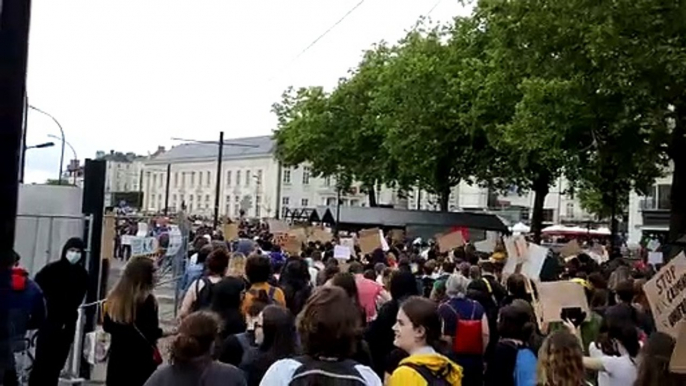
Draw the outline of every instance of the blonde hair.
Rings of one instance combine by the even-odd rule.
[[[585,385],[585,371],[583,365],[583,352],[577,337],[564,330],[558,330],[545,339],[539,352],[538,359],[537,372],[538,384],[546,386],[580,386]]]
[[[245,271],[246,263],[247,259],[244,254],[240,253],[234,253],[230,258],[228,267],[227,272],[227,276],[240,277],[245,276]]]
[[[136,318],[136,313],[138,306],[145,302],[150,295],[154,286],[153,279],[155,270],[153,261],[146,257],[135,257],[128,262],[123,273],[112,290],[107,296],[105,309],[107,314],[113,321],[123,324],[131,324],[135,322]]]

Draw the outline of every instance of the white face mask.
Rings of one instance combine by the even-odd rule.
[[[68,261],[72,264],[76,264],[81,258],[81,253],[76,251],[68,251],[65,256]]]

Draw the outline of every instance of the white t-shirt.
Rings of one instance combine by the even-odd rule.
[[[605,354],[596,345],[593,341],[589,346],[589,353],[591,357],[600,359],[605,370],[598,372],[598,386],[622,386],[633,385],[637,378],[637,366],[629,355],[625,353],[621,356],[609,356]]]
[[[265,374],[259,386],[288,386],[295,372],[301,365],[301,363],[292,359],[283,359],[274,363]],[[382,386],[382,382],[373,370],[366,366],[357,364],[355,368],[360,374],[365,381],[367,386]]]

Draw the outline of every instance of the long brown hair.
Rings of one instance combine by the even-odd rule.
[[[200,311],[191,314],[183,319],[179,327],[178,332],[170,346],[170,360],[173,365],[190,363],[195,359],[203,357],[210,357],[213,345],[217,340],[220,330],[220,319],[216,314],[204,311]]]
[[[656,385],[663,386],[676,386],[686,384],[686,376],[672,373],[669,370],[669,365],[676,342],[672,337],[664,333],[656,332],[651,335],[642,351],[640,364],[638,370],[638,376],[633,386],[652,386]]]
[[[578,338],[567,331],[560,330],[549,336],[544,342],[539,353],[538,368],[538,377],[540,385],[549,386],[581,386],[586,384],[585,379],[585,373],[583,365],[583,352],[580,344]]]
[[[146,257],[137,257],[130,260],[125,267],[123,274],[119,279],[116,284],[107,297],[105,309],[109,317],[115,322],[125,324],[131,324],[135,322],[137,308],[140,304],[144,303],[152,291],[154,285],[153,280],[155,270],[153,261]]]

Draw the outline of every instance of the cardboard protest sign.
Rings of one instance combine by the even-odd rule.
[[[543,322],[556,322],[561,321],[561,312],[563,308],[581,308],[588,316],[590,313],[589,307],[583,286],[571,281],[556,281],[552,282],[542,282],[537,284],[538,294],[538,299],[540,303],[540,317]]]
[[[272,219],[268,220],[267,220],[270,232],[270,233],[275,234],[288,232],[289,228],[288,224],[283,221],[279,220]]]
[[[658,331],[668,334],[676,338],[678,331],[678,323],[683,320],[686,315],[686,255],[682,252],[661,269],[651,280],[644,284],[643,289],[649,302]]]
[[[309,237],[309,241],[324,243],[330,242],[332,240],[333,236],[331,233],[324,229],[320,228],[312,228],[312,231]]]
[[[405,238],[405,231],[401,229],[392,229],[389,231],[389,235],[393,243],[403,243]]]
[[[438,244],[440,253],[445,253],[462,246],[465,244],[462,232],[459,230],[436,236],[436,240]]]
[[[300,253],[302,246],[302,242],[297,236],[291,235],[286,232],[274,234],[274,242],[280,246],[282,250],[292,255],[297,255]]]
[[[526,240],[523,236],[518,236],[516,237],[504,237],[503,242],[507,252],[508,258],[502,272],[506,274],[512,274],[516,272],[517,267],[525,262],[528,256],[528,246]]]
[[[677,374],[686,374],[686,320],[682,320],[679,324],[677,330],[678,332],[676,340],[676,344],[672,354],[670,362],[669,367],[670,372]]]
[[[350,249],[346,246],[339,245],[335,245],[334,248],[334,258],[339,259],[347,260],[351,258],[351,253]]]
[[[372,253],[376,249],[382,247],[381,239],[379,236],[380,229],[376,228],[361,230],[359,233],[358,241],[360,248],[362,254],[368,254]]]
[[[114,248],[116,233],[116,221],[115,217],[111,216],[105,216],[103,220],[103,225],[101,239],[102,250],[101,251],[101,258],[105,259],[114,258]]]
[[[223,232],[224,238],[226,241],[230,241],[234,240],[238,238],[239,230],[239,225],[236,223],[232,223],[228,224],[223,225]]]
[[[575,238],[574,240],[572,240],[566,244],[561,248],[560,253],[561,257],[565,258],[571,256],[579,255],[583,251]]]
[[[528,254],[527,258],[522,265],[520,272],[529,278],[534,280],[538,280],[541,271],[545,261],[548,255],[549,249],[536,244],[530,243],[528,246]]]

